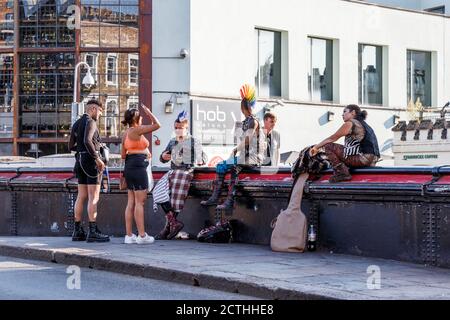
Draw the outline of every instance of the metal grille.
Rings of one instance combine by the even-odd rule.
[[[68,208],[66,228],[68,231],[68,232],[72,233],[74,228],[74,209],[76,197],[75,198],[75,193],[69,193],[68,200]]]
[[[423,228],[422,253],[424,263],[429,264],[427,265],[437,266],[439,258],[439,251],[440,247],[439,242],[439,236],[438,232],[440,227],[439,228],[440,218],[440,208],[435,205],[429,205],[423,212],[422,224]]]
[[[12,192],[11,195],[11,221],[10,225],[11,229],[10,230],[12,236],[17,236],[18,234],[18,223],[17,196],[17,192]]]

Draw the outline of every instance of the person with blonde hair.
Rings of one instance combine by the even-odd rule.
[[[179,221],[177,218],[184,206],[194,174],[194,166],[203,165],[207,163],[207,157],[203,150],[200,142],[189,134],[189,124],[186,111],[182,111],[178,116],[174,123],[174,128],[175,138],[171,139],[166,147],[160,156],[160,162],[165,163],[170,162],[170,170],[156,185],[153,193],[154,207],[157,211],[157,204],[160,204],[165,213],[166,222],[164,227],[156,237],[157,240],[171,240],[181,231],[184,226],[183,222]],[[165,187],[161,186],[166,183]]]

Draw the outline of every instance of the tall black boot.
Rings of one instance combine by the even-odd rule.
[[[106,242],[110,241],[110,240],[109,236],[102,233],[98,228],[96,222],[89,222],[89,230],[86,241],[89,242]]]
[[[81,222],[75,222],[74,225],[74,230],[72,236],[72,241],[85,241],[86,239],[86,234],[82,226],[81,227]]]
[[[225,175],[220,175],[216,178],[218,179],[213,182],[213,191],[211,197],[207,200],[201,201],[200,204],[204,206],[209,206],[216,205],[218,204],[218,200],[220,196],[224,182],[224,179]]]
[[[240,171],[238,167],[234,167],[231,172],[231,178],[230,182],[227,197],[223,204],[217,206],[216,209],[219,210],[233,210],[234,204],[234,200],[236,192],[236,188],[238,181],[238,175],[239,171]]]

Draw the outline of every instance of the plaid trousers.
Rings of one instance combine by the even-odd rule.
[[[193,178],[194,174],[192,170],[173,170],[169,175],[169,179],[170,199],[172,207],[175,211],[180,211],[183,209],[186,198],[187,198],[190,187],[191,182]]]

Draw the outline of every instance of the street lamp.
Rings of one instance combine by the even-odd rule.
[[[78,71],[80,66],[83,65],[88,68],[87,69],[87,73],[83,79],[82,84],[88,88],[89,88],[94,85],[95,85],[95,81],[91,73],[91,69],[89,65],[85,62],[82,62],[84,61],[78,63],[75,67],[74,80],[74,85],[73,100],[71,112],[71,124],[73,125],[74,123],[77,119],[80,114],[79,105],[77,101],[78,81]]]

